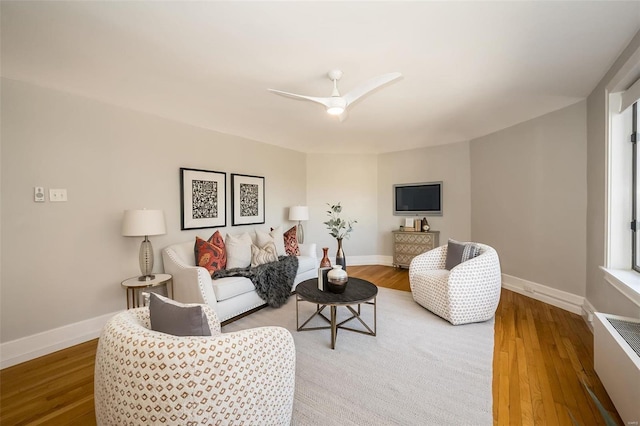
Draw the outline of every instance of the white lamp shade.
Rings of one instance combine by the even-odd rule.
[[[161,235],[166,233],[166,228],[164,214],[162,210],[125,210],[122,225],[122,236],[144,236]]]
[[[296,221],[305,221],[309,219],[309,214],[308,207],[306,206],[293,206],[289,208],[289,220]]]

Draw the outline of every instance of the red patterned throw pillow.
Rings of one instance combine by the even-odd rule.
[[[224,240],[218,230],[206,241],[198,237],[197,236],[194,250],[197,265],[206,268],[209,272],[211,274],[218,270],[225,269],[227,261]]]
[[[300,254],[297,238],[297,228],[295,225],[283,234],[286,254],[290,256],[299,256]]]

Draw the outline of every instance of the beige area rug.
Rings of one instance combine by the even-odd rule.
[[[377,314],[377,337],[370,336],[339,329],[335,351],[330,349],[330,330],[296,331],[295,295],[280,309],[266,308],[224,327],[222,331],[226,332],[268,325],[283,326],[292,332],[296,347],[296,384],[293,421],[294,425],[492,425],[492,366],[494,331],[494,321],[458,326],[453,326],[416,304],[409,292],[379,288]],[[301,322],[313,313],[316,305],[306,302],[299,302]],[[362,316],[368,324],[373,324],[373,307],[362,305]],[[347,318],[347,309],[340,307],[337,318]],[[317,318],[311,323],[320,326],[326,324]],[[352,328],[359,328],[358,320],[352,320]]]

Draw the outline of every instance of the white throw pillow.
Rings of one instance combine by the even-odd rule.
[[[252,255],[251,256],[251,267],[255,267],[264,264],[272,262],[277,262],[278,258],[275,245],[273,242],[269,242],[262,248],[252,245],[251,248]]]
[[[286,256],[286,253],[282,228],[280,225],[268,233],[260,230],[256,230],[256,242],[258,247],[263,248],[270,242],[274,243],[276,247],[276,251],[278,256]]]
[[[252,240],[248,233],[244,233],[237,236],[227,234],[225,241],[225,245],[227,257],[227,269],[240,268],[244,268],[250,266],[251,262],[251,250]]]

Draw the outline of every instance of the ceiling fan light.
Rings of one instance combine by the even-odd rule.
[[[328,114],[333,115],[335,116],[340,115],[344,112],[345,108],[341,106],[331,106],[326,109]]]

